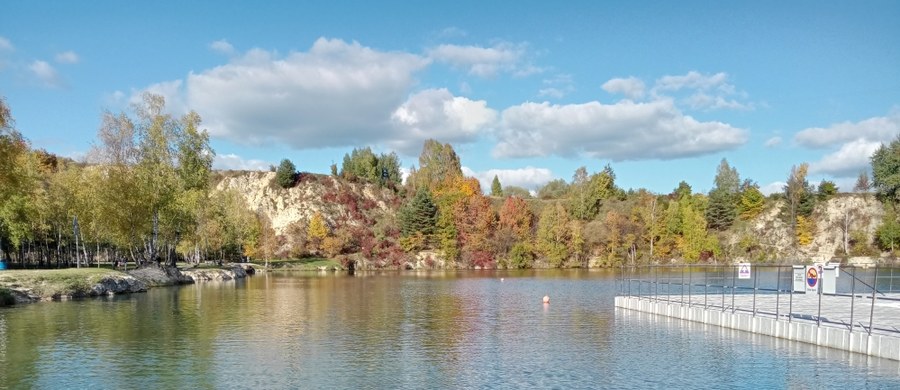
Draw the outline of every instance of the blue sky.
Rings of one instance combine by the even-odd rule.
[[[144,91],[163,94],[173,115],[196,109],[211,135],[218,168],[260,168],[289,157],[303,171],[325,173],[352,148],[369,146],[378,151],[398,151],[405,168],[415,164],[423,141],[431,137],[454,145],[467,172],[486,185],[496,173],[504,184],[534,189],[555,178],[569,179],[580,165],[595,173],[610,163],[620,186],[668,193],[684,179],[697,191],[709,191],[719,161],[725,157],[743,177],[757,181],[767,193],[780,188],[793,165],[809,162],[811,183],[829,178],[848,191],[878,145],[900,134],[900,1],[618,2],[475,1],[431,2],[217,2],[19,1],[5,3],[0,18],[0,94],[6,97],[20,131],[38,148],[82,159],[94,141],[103,110],[123,111]]]

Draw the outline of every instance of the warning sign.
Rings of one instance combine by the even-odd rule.
[[[751,264],[749,263],[738,263],[738,278],[741,279],[751,279]]]
[[[805,272],[806,292],[818,292],[818,289],[820,277],[820,272],[818,266],[807,266]]]

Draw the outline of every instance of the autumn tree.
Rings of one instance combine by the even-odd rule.
[[[524,199],[531,199],[532,197],[531,193],[525,188],[517,186],[513,186],[504,186],[502,190],[505,196],[515,196]]]
[[[561,199],[565,198],[568,192],[569,188],[568,184],[562,179],[556,179],[552,180],[546,184],[537,191],[537,197],[544,200],[551,199]]]
[[[313,250],[319,250],[323,241],[328,235],[329,229],[322,214],[317,211],[309,220],[307,230],[307,237]]]
[[[786,199],[785,207],[782,211],[787,218],[793,231],[796,235],[798,231],[797,228],[798,216],[808,217],[812,210],[811,204],[813,200],[812,192],[806,178],[808,167],[808,163],[803,163],[798,166],[792,167],[791,172],[784,187],[785,201]],[[806,221],[805,227],[810,224]]]
[[[524,200],[515,196],[511,196],[506,198],[498,213],[498,222],[495,237],[495,241],[498,253],[512,255],[510,252],[517,243],[524,243],[531,237],[534,215]]]
[[[538,224],[536,236],[536,242],[537,250],[547,258],[551,267],[558,267],[562,266],[569,256],[569,218],[568,213],[564,206],[557,201],[555,204],[545,207],[541,214]]]
[[[450,144],[444,144],[430,138],[424,143],[422,152],[419,157],[419,166],[417,170],[412,170],[407,182],[415,189],[422,187],[427,188],[433,191],[448,183],[451,183],[454,178],[463,176],[460,161],[458,156]]]
[[[738,206],[738,211],[739,215],[742,220],[750,220],[761,214],[765,207],[765,197],[759,189],[758,185],[754,183],[751,183],[743,188]]]
[[[492,246],[491,240],[496,218],[489,199],[480,193],[475,193],[462,199],[455,207],[454,217],[460,250],[464,260],[470,266],[488,266],[493,263]]]
[[[354,148],[350,154],[345,154],[342,165],[340,175],[346,179],[353,180],[357,179],[381,185],[396,184],[400,184],[402,180],[400,170],[400,162],[398,156],[393,152],[386,154],[375,155],[369,147],[360,149]]]

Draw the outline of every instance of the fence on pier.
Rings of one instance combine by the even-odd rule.
[[[749,313],[754,316],[774,317],[778,320],[815,322],[819,326],[834,326],[860,332],[886,334],[900,337],[900,267],[872,267],[840,266],[833,285],[834,293],[824,293],[820,286],[817,292],[797,292],[794,287],[794,265],[761,265],[753,264],[748,279],[739,278],[739,265],[629,266],[622,266],[619,281],[619,295],[715,310]]]

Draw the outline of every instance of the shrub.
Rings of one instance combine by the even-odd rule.
[[[0,288],[0,307],[7,306],[13,306],[16,302],[15,298],[10,290],[2,288]]]

